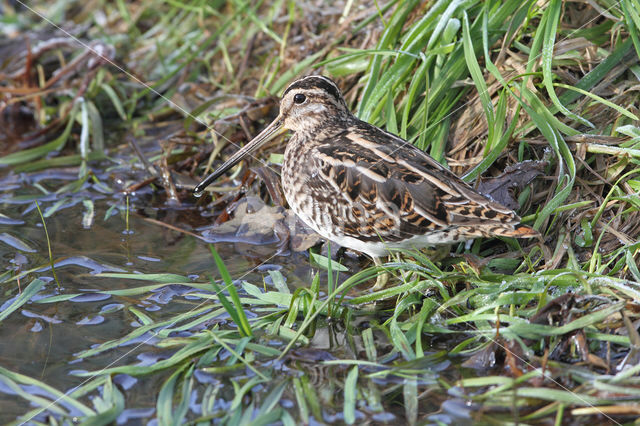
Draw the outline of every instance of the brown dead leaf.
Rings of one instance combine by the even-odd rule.
[[[501,364],[504,371],[513,377],[519,377],[526,372],[525,356],[519,345],[512,341],[506,341],[498,336],[490,342],[486,347],[478,351],[461,364],[463,367],[485,372],[489,369]]]
[[[502,174],[496,177],[481,180],[477,187],[478,191],[495,201],[511,209],[517,209],[519,206],[512,193],[515,188],[520,190],[530,183],[536,177],[543,174],[544,167],[548,164],[546,161],[533,161],[531,160],[518,163],[506,168]]]
[[[279,240],[274,231],[276,227],[276,223],[285,219],[286,215],[283,208],[268,206],[261,199],[254,197],[247,197],[242,199],[228,210],[232,210],[233,218],[223,223],[205,228],[202,233],[203,238],[208,242],[240,242],[260,245],[277,243]]]
[[[273,168],[264,166],[253,169],[254,171],[263,182],[269,195],[275,204],[279,206],[285,207],[286,202],[282,188],[280,177],[274,170]]]
[[[298,252],[305,251],[314,246],[324,239],[300,220],[294,213],[289,210],[286,211],[290,218],[288,222],[290,224],[294,223],[294,226],[289,226],[289,245],[292,250]]]
[[[277,244],[281,251],[289,249],[296,251],[304,251],[318,243],[322,238],[298,219],[291,211],[279,206],[270,206],[258,197],[245,197],[226,209],[232,218],[223,223],[219,223],[200,229],[202,237],[206,242],[224,242],[245,243],[257,245]]]
[[[498,347],[495,341],[491,341],[486,347],[480,350],[475,353],[462,363],[462,366],[466,368],[471,368],[475,370],[485,370],[494,367],[496,363],[496,352]]]

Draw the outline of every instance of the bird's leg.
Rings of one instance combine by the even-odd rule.
[[[375,285],[373,286],[371,290],[375,292],[376,291],[383,289],[388,281],[389,277],[389,273],[385,271],[381,274],[378,275],[377,278]],[[373,257],[374,264],[378,267],[382,267],[382,262],[380,258],[378,257]]]

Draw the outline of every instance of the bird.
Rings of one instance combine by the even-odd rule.
[[[232,167],[267,142],[288,131],[292,132],[285,149],[281,173],[282,188],[289,207],[307,225],[324,238],[347,248],[364,253],[373,259],[375,265],[381,267],[383,257],[395,249],[415,249],[470,240],[475,238],[496,236],[522,238],[540,237],[536,230],[520,223],[520,218],[515,212],[477,191],[433,158],[406,140],[358,118],[350,111],[339,88],[333,80],[321,75],[311,75],[296,80],[285,89],[281,98],[279,114],[272,123],[194,188],[196,196]],[[388,273],[380,273],[372,290],[376,291],[386,287]]]

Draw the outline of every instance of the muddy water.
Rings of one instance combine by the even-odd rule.
[[[268,271],[280,271],[290,291],[309,286],[318,270],[311,268],[307,253],[298,253],[282,245],[282,235],[276,235],[271,219],[281,217],[281,211],[249,198],[249,205],[240,217],[251,217],[256,213],[268,226],[255,226],[257,220],[232,220],[214,232],[211,228],[211,212],[188,203],[171,207],[150,188],[143,188],[128,200],[118,188],[120,168],[95,167],[98,183],[90,180],[79,185],[79,191],[56,194],[51,191],[74,182],[79,174],[77,169],[61,169],[19,175],[6,169],[0,171],[0,282],[2,286],[0,313],[13,303],[36,277],[46,284],[27,302],[0,322],[0,367],[45,383],[62,392],[69,392],[87,380],[74,374],[122,365],[150,365],[173,354],[176,349],[156,347],[153,335],[147,334],[94,356],[79,359],[78,353],[126,335],[142,325],[131,309],[136,309],[158,322],[195,309],[209,302],[189,293],[207,293],[178,283],[126,296],[107,294],[108,291],[138,288],[158,282],[99,276],[110,273],[177,274],[198,283],[207,283],[211,277],[220,279],[207,243],[212,240],[234,279],[242,279],[259,287],[276,290]],[[282,370],[283,378],[302,373],[308,375],[325,401],[333,401],[347,371],[345,366],[322,366],[322,361],[354,358],[350,344],[375,317],[363,315],[352,319],[348,330],[340,323],[321,321],[308,347],[291,352],[284,364],[270,365]],[[124,394],[126,410],[119,418],[119,423],[142,424],[155,417],[158,391],[173,371],[169,370],[143,377],[116,374],[112,380]],[[247,372],[242,368],[221,375],[197,374],[194,398],[207,387],[220,386],[216,409],[223,414],[236,394],[229,381],[247,380]],[[0,424],[14,421],[35,408],[0,376]],[[404,417],[403,404],[387,402],[384,411],[375,412],[369,420],[383,422]],[[435,376],[449,369],[451,361],[438,358],[425,371],[426,382],[418,382],[423,386],[436,386]],[[420,413],[437,412],[448,397],[440,390],[440,396],[420,403]],[[341,402],[322,413],[324,422],[343,422]],[[51,269],[46,236],[36,201],[45,217],[59,288]],[[374,338],[380,353],[390,352],[390,344],[382,332]],[[296,414],[295,401],[290,389],[279,404]],[[36,386],[21,385],[22,391],[39,395],[51,400],[56,399]],[[398,387],[397,378],[376,381],[383,389]],[[279,382],[254,390],[256,394],[268,395]],[[341,259],[353,271],[359,268],[357,259]],[[250,318],[260,314],[259,307],[248,307],[247,314]],[[45,411],[34,419],[43,422],[51,412]],[[192,416],[199,413],[198,403],[189,408]],[[188,231],[181,232],[162,226],[159,222]],[[282,348],[283,341],[272,340],[276,348]],[[468,412],[454,409],[454,417]],[[59,403],[72,414],[75,408]],[[225,328],[225,317],[215,323]],[[184,331],[180,337],[188,337],[190,332]],[[322,278],[320,289],[327,289]]]
[[[67,196],[45,195],[33,185],[53,188],[68,183],[77,177],[75,171],[58,171],[32,175],[27,185],[20,181],[26,177],[10,173],[5,168],[0,179],[0,255],[4,282],[0,299],[1,311],[11,304],[35,277],[47,282],[36,296],[0,323],[0,365],[4,368],[42,381],[64,392],[85,381],[69,373],[74,371],[95,370],[105,366],[138,363],[141,358],[159,356],[147,347],[130,352],[130,347],[121,348],[84,360],[77,360],[73,355],[103,342],[121,337],[137,326],[128,308],[134,306],[158,321],[192,309],[202,301],[184,295],[192,290],[184,286],[174,285],[134,296],[112,296],[100,291],[124,289],[151,283],[130,280],[98,277],[100,273],[117,272],[140,273],[172,273],[186,276],[201,283],[218,274],[206,243],[193,236],[170,230],[148,220],[157,219],[182,228],[189,227],[180,220],[193,209],[193,205],[180,208],[150,207],[152,194],[143,192],[129,202],[128,227],[126,202],[121,193],[99,194],[92,185],[71,196],[53,214],[51,209]],[[268,270],[280,270],[294,287],[309,282],[312,272],[301,256],[274,256],[278,250],[277,243],[259,245],[243,243],[224,242],[215,244],[232,275],[259,284]],[[0,382],[0,424],[12,421],[33,407]],[[158,375],[136,384],[136,391],[127,396],[127,407],[153,407],[158,388],[165,376]],[[49,265],[48,248],[43,226],[35,204],[36,199],[45,215],[59,287],[55,281]],[[52,303],[37,303],[51,295],[81,294],[69,300]],[[130,387],[132,378],[121,378],[123,387]],[[83,203],[84,199],[93,201],[93,212]]]

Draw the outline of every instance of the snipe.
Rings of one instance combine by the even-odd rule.
[[[255,151],[263,144],[288,130],[293,132],[285,151],[282,172],[282,184],[288,204],[304,222],[322,236],[343,246],[363,252],[372,257],[377,265],[389,249],[414,248],[461,241],[479,237],[499,236],[529,238],[540,235],[534,229],[521,224],[516,213],[479,193],[431,157],[405,140],[357,118],[350,112],[336,84],[328,78],[321,76],[308,76],[294,82],[285,90],[281,100],[279,116],[257,136],[199,184],[194,191],[198,193],[247,155]],[[374,289],[382,288],[388,279],[385,274],[379,276]]]

